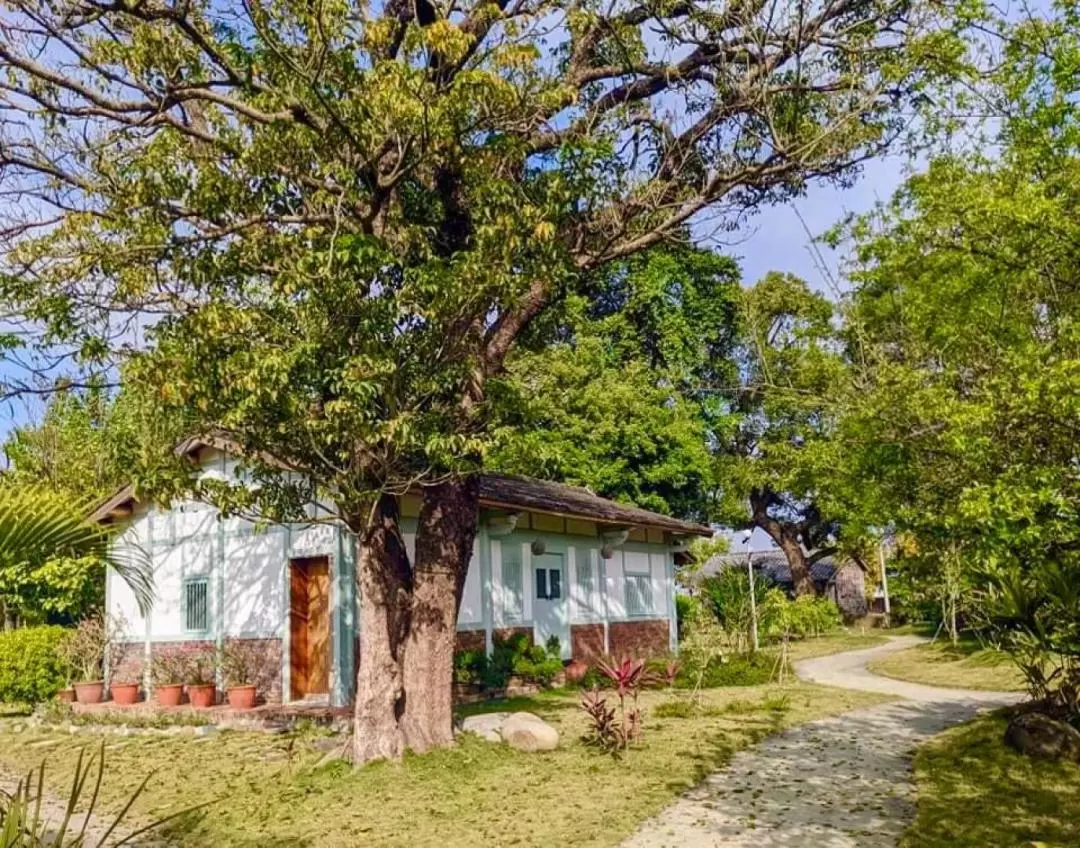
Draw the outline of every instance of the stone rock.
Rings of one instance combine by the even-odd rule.
[[[207,725],[196,726],[194,733],[197,737],[205,737],[218,733],[218,727],[208,724]]]
[[[1049,760],[1065,760],[1080,762],[1080,732],[1067,724],[1040,713],[1031,712],[1018,715],[1010,721],[1005,733],[1004,740],[1010,747],[1033,758]]]
[[[531,713],[519,712],[511,715],[504,721],[501,730],[502,740],[512,747],[522,751],[531,752],[553,750],[558,746],[559,737],[556,729]]]
[[[468,716],[462,721],[462,731],[471,732],[489,742],[498,743],[502,741],[501,731],[504,723],[510,714],[502,711]]]

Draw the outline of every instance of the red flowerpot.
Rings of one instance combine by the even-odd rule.
[[[213,684],[194,684],[187,687],[189,699],[191,706],[198,708],[208,708],[214,706],[216,702],[216,686]]]
[[[72,703],[75,701],[76,697],[74,689],[68,688],[59,691],[56,696],[57,700],[63,703]]]
[[[232,687],[227,690],[227,698],[230,707],[237,709],[251,709],[255,707],[257,690],[255,685],[242,685]]]
[[[112,700],[119,705],[131,705],[137,703],[139,696],[139,684],[132,682],[112,683],[110,689]]]
[[[83,682],[73,684],[76,699],[79,704],[93,704],[102,703],[104,696],[104,681],[95,681],[91,682]]]
[[[182,697],[183,688],[182,684],[169,684],[156,687],[155,692],[158,705],[172,707],[180,705]]]

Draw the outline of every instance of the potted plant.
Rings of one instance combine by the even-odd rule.
[[[78,703],[87,704],[100,703],[104,698],[104,686],[103,663],[111,641],[111,630],[108,620],[103,616],[91,616],[79,622],[64,644],[65,659],[73,671],[75,699]]]
[[[111,682],[109,688],[111,697],[114,703],[118,705],[130,705],[134,704],[138,701],[140,684],[136,682],[122,681],[124,682]]]
[[[191,657],[187,670],[187,691],[190,704],[197,708],[209,708],[216,704],[217,694],[215,682],[215,657],[213,652],[202,652]]]
[[[165,654],[154,657],[152,664],[152,672],[156,700],[159,706],[170,707],[179,706],[182,699],[184,681],[187,677],[186,662],[182,654]]]
[[[258,658],[250,647],[242,643],[235,642],[227,645],[223,652],[223,672],[226,688],[226,696],[229,706],[238,709],[252,709],[256,706],[257,692],[256,680],[258,669]]]

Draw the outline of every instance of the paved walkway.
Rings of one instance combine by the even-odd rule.
[[[801,678],[822,684],[894,695],[904,700],[802,725],[737,754],[729,765],[639,828],[622,848],[666,848],[673,846],[740,848],[893,848],[914,814],[911,757],[915,747],[943,729],[973,717],[979,710],[1011,704],[1020,698],[1018,694],[942,689],[879,677],[865,669],[871,658],[919,644],[919,637],[895,637],[885,646],[798,662],[795,669]]]

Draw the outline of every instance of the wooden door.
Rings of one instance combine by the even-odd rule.
[[[329,693],[330,649],[329,561],[326,557],[293,560],[290,563],[290,686],[292,699],[301,699],[309,695]]]

